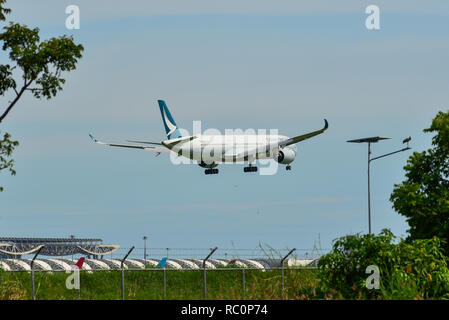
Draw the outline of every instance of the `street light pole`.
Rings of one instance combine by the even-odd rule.
[[[407,147],[396,151],[392,152],[373,158],[371,158],[371,143],[376,143],[381,140],[389,139],[391,138],[382,137],[376,136],[378,137],[373,137],[351,140],[350,140],[346,142],[355,143],[368,143],[368,168],[367,172],[368,176],[368,216],[369,234],[371,234],[371,212],[370,189],[370,163],[375,160],[391,155],[411,149],[409,146],[409,143],[411,139],[411,137],[407,138],[403,140],[403,143],[407,143]]]
[[[30,265],[31,273],[32,291],[32,300],[35,300],[35,292],[34,275],[34,264],[35,260],[41,251],[44,246],[45,245],[41,245],[39,249],[38,249],[31,262],[31,267]]]
[[[371,153],[371,149],[370,144],[371,146],[371,142],[368,142],[368,218],[369,230],[369,234],[371,234],[371,212],[370,193],[370,166],[371,158],[370,160]]]
[[[145,236],[143,237],[144,243],[144,261],[146,265],[146,244],[147,236]]]

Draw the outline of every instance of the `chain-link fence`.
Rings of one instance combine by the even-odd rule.
[[[286,255],[292,248],[276,248],[266,245],[261,245],[254,248],[218,248],[214,254],[214,258],[227,260],[236,259],[280,259]],[[174,258],[204,259],[213,248],[175,248],[171,247],[163,248],[155,248],[135,247],[130,256],[131,259],[160,259],[161,257]],[[322,248],[319,246],[312,248],[297,248],[291,257],[295,259],[302,259],[311,260],[319,258],[323,254],[327,253],[330,249]],[[106,259],[122,259],[125,254],[130,250],[126,247],[121,247],[112,254],[103,256]]]
[[[69,273],[61,271],[47,271],[41,270],[30,272],[22,271],[0,272],[0,291],[7,290],[11,291],[18,290],[15,298],[24,299],[81,299],[85,300],[106,299],[194,299],[288,299],[296,297],[301,286],[314,279],[314,274],[317,270],[316,267],[280,267],[267,270],[263,270],[252,268],[224,268],[196,270],[178,270],[163,268],[155,268],[139,269],[76,271]],[[5,292],[0,292],[0,297],[10,299],[15,297],[5,296]],[[15,283],[16,288],[7,286]]]
[[[262,248],[251,249],[187,248],[133,248],[120,250],[107,257],[87,260],[81,271],[73,267],[78,257],[70,259],[60,259],[66,266],[71,265],[70,269],[44,268],[46,264],[56,266],[57,259],[37,259],[37,254],[31,259],[9,259],[10,266],[16,264],[22,268],[11,268],[6,272],[0,272],[0,298],[39,299],[284,299],[297,298],[301,288],[309,286],[316,280],[316,263],[324,251],[313,249],[284,249]],[[139,262],[141,267],[136,267]]]

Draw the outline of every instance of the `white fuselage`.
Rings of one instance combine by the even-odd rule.
[[[289,137],[278,135],[198,135],[188,141],[182,141],[179,143],[168,147],[177,154],[200,162],[213,162],[217,163],[222,162],[232,162],[253,161],[256,159],[273,159],[279,148],[273,148],[267,151],[265,147],[268,144],[274,144],[287,139]],[[292,145],[285,148],[290,149],[296,153],[296,146]],[[249,159],[241,156],[248,155],[248,151],[250,155]],[[170,139],[163,142],[170,142]]]

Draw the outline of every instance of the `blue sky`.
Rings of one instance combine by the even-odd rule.
[[[41,1],[37,3],[21,0],[7,3],[13,10],[12,20],[41,28],[42,38],[70,33],[86,48],[77,70],[68,75],[64,89],[55,99],[39,101],[27,95],[2,124],[1,130],[10,132],[21,144],[14,154],[17,176],[0,173],[0,183],[7,188],[0,195],[0,235],[7,236],[101,237],[106,243],[141,246],[142,235],[149,235],[151,247],[226,247],[253,248],[262,242],[274,247],[311,248],[319,237],[322,248],[330,248],[333,239],[346,234],[367,231],[366,146],[349,144],[344,141],[354,138],[381,135],[393,138],[373,146],[373,156],[400,149],[402,139],[411,135],[413,150],[421,151],[429,147],[431,137],[423,132],[437,112],[448,108],[449,6],[446,1],[432,1],[422,5],[417,1],[374,2],[358,1],[315,1],[311,4],[299,4],[295,1],[226,1],[136,1],[128,5],[99,1]],[[321,128],[325,117],[331,126],[326,133],[298,145],[299,151],[291,172],[280,171],[274,177],[244,174],[242,165],[224,165],[217,176],[206,176],[199,166],[173,166],[167,156],[154,157],[151,153],[102,147],[92,144],[87,134],[91,132],[103,140],[122,142],[127,139],[163,140],[164,134],[156,99],[165,99],[179,126],[192,130],[192,120],[201,120],[203,128],[231,129],[248,128],[279,129],[280,134],[292,136]],[[372,162],[372,220],[374,233],[389,227],[397,236],[405,236],[407,227],[403,218],[394,212],[388,199],[394,184],[402,181],[409,152]],[[376,3],[381,9],[381,30],[369,32],[365,27],[365,6]],[[81,12],[81,30],[66,30],[65,6],[77,3]]]

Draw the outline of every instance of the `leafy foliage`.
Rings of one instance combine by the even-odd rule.
[[[449,240],[449,111],[445,112],[439,112],[432,122],[430,127],[423,132],[436,133],[432,140],[433,147],[426,151],[420,153],[416,152],[411,155],[404,168],[406,172],[406,180],[400,184],[395,185],[394,189],[389,199],[393,202],[393,208],[400,214],[405,216],[410,227],[408,240],[423,239],[428,239],[436,236],[446,240],[445,251],[449,256],[449,247],[447,244]]]
[[[15,147],[19,145],[18,141],[14,141],[10,140],[10,134],[6,133],[5,133],[3,137],[0,141],[0,171],[7,169],[9,170],[12,175],[13,175],[17,174],[13,168],[14,160],[10,159],[10,157]],[[0,192],[3,191],[3,187],[0,186]]]
[[[10,22],[9,25],[3,27],[3,32],[0,33],[0,42],[2,50],[8,53],[10,63],[0,65],[0,96],[4,96],[10,92],[14,98],[4,106],[0,105],[0,123],[2,122],[26,91],[31,91],[34,97],[39,99],[43,97],[50,99],[55,96],[61,90],[65,80],[62,76],[63,72],[75,70],[78,61],[82,56],[83,46],[75,44],[71,36],[54,37],[48,40],[41,41],[38,28],[30,29],[26,25]],[[0,170],[9,169],[11,173],[15,174],[13,167],[13,160],[8,160],[17,142],[9,140],[10,135],[6,133],[0,144]],[[0,21],[4,21],[11,10],[4,7],[6,0],[0,0]]]
[[[3,7],[3,6],[6,1],[7,0],[0,0],[0,21],[4,21],[6,18],[6,14],[8,14],[12,11],[10,9],[6,8]]]
[[[9,25],[3,28],[4,32],[0,34],[0,41],[2,44],[2,50],[8,52],[12,64],[0,65],[0,95],[4,95],[9,89],[14,90],[16,97],[9,105],[0,117],[0,122],[5,118],[15,104],[25,91],[29,90],[37,98],[44,97],[48,99],[56,96],[57,92],[61,90],[65,80],[62,76],[62,72],[74,70],[78,61],[82,56],[83,46],[74,44],[73,37],[63,36],[57,38],[53,38],[41,42],[38,28],[30,29],[26,26],[11,22]],[[21,77],[23,81],[19,82],[14,79],[14,70],[21,70]]]
[[[412,245],[402,240],[395,245],[395,237],[389,230],[385,229],[378,235],[368,234],[342,237],[336,240],[330,253],[322,257],[319,262],[320,275],[322,290],[337,297],[355,299],[369,298],[374,299],[412,299],[449,298],[449,278],[448,259],[443,253],[440,240],[436,237],[424,240],[416,240]],[[371,265],[378,266],[380,273],[380,290],[366,288],[366,279],[371,274],[366,274],[366,268]]]
[[[75,70],[78,61],[82,56],[83,46],[75,44],[71,36],[54,37],[48,40],[41,41],[38,28],[30,29],[26,25],[10,22],[8,26],[3,27],[3,31],[0,35],[0,42],[2,45],[2,50],[9,53],[10,64],[0,65],[0,95],[4,96],[9,90],[13,90],[16,96],[1,113],[0,118],[1,123],[25,91],[29,90],[37,98],[44,97],[48,99],[53,97],[61,90],[65,80],[62,76],[62,72]],[[11,10],[4,8],[5,0],[0,0],[0,21],[6,21],[6,16]],[[18,82],[18,78],[22,80]]]

